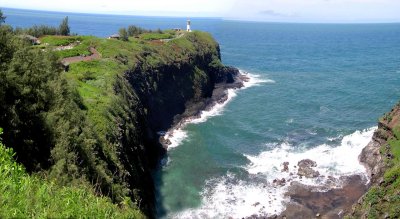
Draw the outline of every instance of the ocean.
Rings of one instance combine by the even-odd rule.
[[[317,162],[317,169],[322,175],[337,177],[354,174],[365,175],[365,169],[358,161],[358,155],[371,138],[379,117],[400,100],[400,24],[298,24],[231,21],[218,18],[192,18],[192,29],[209,31],[220,44],[223,63],[237,67],[251,78],[241,90],[229,90],[229,101],[203,113],[202,117],[188,123],[181,129],[175,130],[171,140],[173,144],[168,150],[168,156],[163,162],[163,167],[154,174],[156,181],[158,214],[159,218],[238,218],[259,214],[269,215],[276,214],[283,210],[287,199],[284,195],[286,187],[274,187],[271,183],[275,178],[291,177],[285,172],[281,172],[283,162],[288,162],[291,169],[299,160],[308,158]],[[122,16],[30,11],[2,8],[7,18],[6,23],[13,26],[25,27],[37,24],[58,25],[64,16],[68,16],[72,33],[104,37],[116,33],[120,27],[132,24],[148,28],[185,28],[186,18]],[[311,185],[323,183],[323,179],[299,179],[292,176],[291,180]]]

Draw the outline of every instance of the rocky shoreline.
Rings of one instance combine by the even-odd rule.
[[[384,160],[387,159],[392,159],[393,155],[389,151],[387,140],[393,137],[393,128],[398,124],[400,112],[400,107],[395,107],[391,112],[387,114],[389,119],[384,117],[380,119],[377,130],[375,131],[371,140],[363,149],[359,156],[359,161],[366,169],[368,178],[367,182],[362,176],[358,175],[343,176],[338,179],[331,180],[339,180],[341,185],[340,188],[333,188],[326,191],[317,191],[325,189],[323,187],[313,186],[309,186],[296,182],[292,182],[286,194],[290,198],[290,202],[286,206],[286,210],[280,214],[263,218],[342,218],[346,216],[368,218],[365,213],[361,216],[358,208],[364,201],[364,196],[370,187],[384,183],[383,176],[388,167]],[[305,173],[312,175],[315,173],[311,168],[316,164],[308,160]],[[289,165],[284,163],[284,170]]]
[[[237,69],[229,66],[224,74],[228,76],[215,85],[211,97],[207,98],[204,98],[199,101],[190,101],[186,106],[185,112],[179,115],[175,116],[173,124],[169,130],[164,133],[160,133],[159,141],[166,150],[171,143],[172,142],[168,139],[174,136],[171,133],[175,130],[183,128],[187,123],[195,119],[200,118],[203,111],[209,111],[218,104],[222,104],[227,101],[229,97],[228,92],[229,89],[239,89],[244,87],[244,82],[247,82],[251,79]]]
[[[287,186],[287,191],[285,195],[290,201],[285,204],[286,209],[281,213],[273,215],[252,215],[247,219],[264,218],[272,219],[277,218],[302,218],[306,219],[311,218],[342,218],[351,211],[351,206],[368,190],[368,185],[365,176],[359,175],[352,175],[337,177],[320,175],[314,168],[319,164],[309,159],[304,159],[291,167],[289,162],[282,162],[282,172],[289,172],[290,178],[274,179],[272,183],[274,187],[278,187]],[[321,185],[308,185],[302,184],[301,180],[307,178],[314,178],[321,181]]]
[[[368,178],[362,174],[348,175],[337,177],[321,175],[318,171],[313,168],[318,165],[315,161],[308,159],[304,159],[300,161],[295,165],[291,164],[287,161],[282,163],[282,172],[288,172],[291,177],[279,179],[274,179],[271,184],[275,187],[287,186],[287,191],[285,195],[290,201],[285,204],[286,209],[281,213],[274,215],[253,215],[246,218],[342,218],[347,215],[351,215],[354,210],[353,205],[361,202],[363,196],[373,184],[381,183],[385,167],[379,148],[386,143],[388,136],[383,135],[382,129],[386,131],[390,129],[390,125],[381,121],[371,140],[368,145],[364,148],[359,156],[359,161],[366,167]],[[209,111],[218,104],[222,104],[228,100],[228,89],[241,89],[250,78],[240,72],[237,69],[229,67],[229,73],[231,80],[225,78],[222,82],[216,83],[211,97],[189,102],[186,106],[185,112],[179,115],[175,116],[173,125],[167,132],[160,134],[160,142],[166,150],[171,143],[168,134],[175,130],[183,128],[190,121],[200,118],[203,111]],[[321,185],[308,185],[300,183],[302,178],[315,178],[321,181]],[[261,203],[254,203],[255,207]],[[293,179],[300,179],[300,181],[295,180]]]
[[[394,157],[389,141],[398,138],[394,133],[400,122],[400,103],[398,103],[391,111],[387,113],[379,120],[378,127],[373,136],[370,142],[363,150],[359,157],[360,161],[364,164],[370,177],[369,188],[374,188],[380,191],[387,191],[386,187],[391,186],[398,187],[391,184],[395,181],[385,181],[384,176],[385,172],[391,169]],[[378,208],[380,212],[374,212],[375,218],[398,218],[399,215],[393,211],[387,206],[383,208],[381,207],[386,203],[391,202],[388,197],[391,193],[386,193],[386,194],[373,201],[376,203],[372,204],[366,197],[366,194],[361,197],[352,207],[350,213],[348,214],[349,218],[367,218],[371,212],[371,206],[374,205],[372,209]],[[399,205],[391,203],[395,206]]]

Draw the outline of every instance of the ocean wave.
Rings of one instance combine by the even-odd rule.
[[[253,215],[262,216],[269,216],[280,213],[284,210],[289,198],[285,197],[289,184],[287,182],[285,186],[275,186],[272,180],[284,178],[288,181],[297,181],[307,185],[323,185],[330,176],[338,180],[330,184],[331,188],[340,187],[340,182],[339,177],[348,175],[359,174],[367,177],[365,168],[358,162],[358,156],[371,139],[376,127],[374,127],[361,131],[357,131],[342,138],[340,145],[334,147],[324,144],[299,152],[291,145],[287,143],[269,143],[270,146],[275,146],[271,150],[263,152],[256,156],[245,155],[251,163],[243,168],[249,173],[249,179],[238,179],[235,174],[229,173],[227,175],[207,181],[206,185],[202,193],[202,205],[197,208],[187,209],[172,216],[174,218],[239,218],[248,217]],[[304,159],[310,159],[317,162],[316,170],[320,172],[322,176],[312,179],[304,178],[300,179],[295,172],[298,161]],[[282,172],[282,162],[289,161],[289,172]]]
[[[169,140],[172,144],[168,145],[168,149],[174,148],[178,146],[186,139],[188,135],[185,129],[186,124],[195,124],[202,123],[206,121],[210,118],[216,116],[221,115],[226,105],[233,99],[237,96],[237,91],[249,88],[249,87],[258,86],[263,83],[275,83],[275,81],[267,79],[264,79],[259,75],[248,73],[240,70],[240,73],[247,77],[249,79],[243,82],[243,87],[239,89],[229,89],[225,92],[227,92],[227,100],[221,103],[216,103],[213,107],[208,110],[202,111],[198,117],[194,118],[186,119],[180,123],[179,127],[174,127],[167,132],[164,138]]]
[[[250,73],[240,70],[240,73],[244,75],[250,79],[248,81],[244,81],[244,87],[241,89],[245,89],[250,87],[259,86],[264,83],[277,83],[274,80],[270,79],[261,78],[263,77],[260,75]]]

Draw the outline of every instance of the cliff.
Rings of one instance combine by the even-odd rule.
[[[47,36],[40,38],[44,45],[28,46],[20,40],[19,45],[25,45],[24,61],[13,67],[14,59],[19,59],[19,49],[13,51],[8,67],[24,78],[14,85],[14,77],[8,79],[10,70],[4,72],[6,85],[0,94],[10,98],[1,99],[5,112],[0,118],[0,126],[4,128],[4,144],[13,147],[16,152],[16,159],[23,164],[29,172],[37,172],[48,180],[62,186],[91,184],[96,195],[110,197],[113,202],[123,206],[138,207],[149,217],[154,217],[154,185],[151,174],[165,150],[160,143],[157,132],[167,130],[184,115],[194,115],[196,111],[203,109],[209,104],[216,87],[225,88],[224,84],[234,84],[240,87],[240,83],[234,83],[239,74],[237,69],[221,65],[219,46],[209,34],[196,31],[190,33],[182,32],[170,32],[166,34],[148,33],[135,37],[130,37],[128,41],[112,39],[103,39],[90,36],[75,36],[71,37]],[[37,97],[26,97],[26,105],[35,106],[35,111],[10,111],[20,102],[15,102],[24,92],[16,93],[15,90],[31,87]],[[22,117],[31,119],[31,124],[13,124]],[[63,72],[56,60],[57,56],[64,63]],[[43,103],[37,107],[35,100],[40,99],[44,94]],[[127,198],[134,204],[126,204]],[[167,35],[169,39],[159,39]],[[18,119],[13,120],[10,115]]]
[[[353,205],[352,212],[346,217],[351,218],[398,218],[400,215],[400,132],[400,104],[397,104],[392,110],[379,119],[378,128],[375,132],[371,141],[363,150],[359,157],[360,160],[366,167],[370,176],[370,188],[367,193],[360,198],[357,203]]]

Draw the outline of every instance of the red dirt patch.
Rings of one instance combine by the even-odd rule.
[[[65,58],[61,61],[65,64],[69,64],[84,61],[89,61],[99,59],[101,57],[100,53],[94,48],[92,47],[89,49],[92,54],[88,56],[78,56]]]

